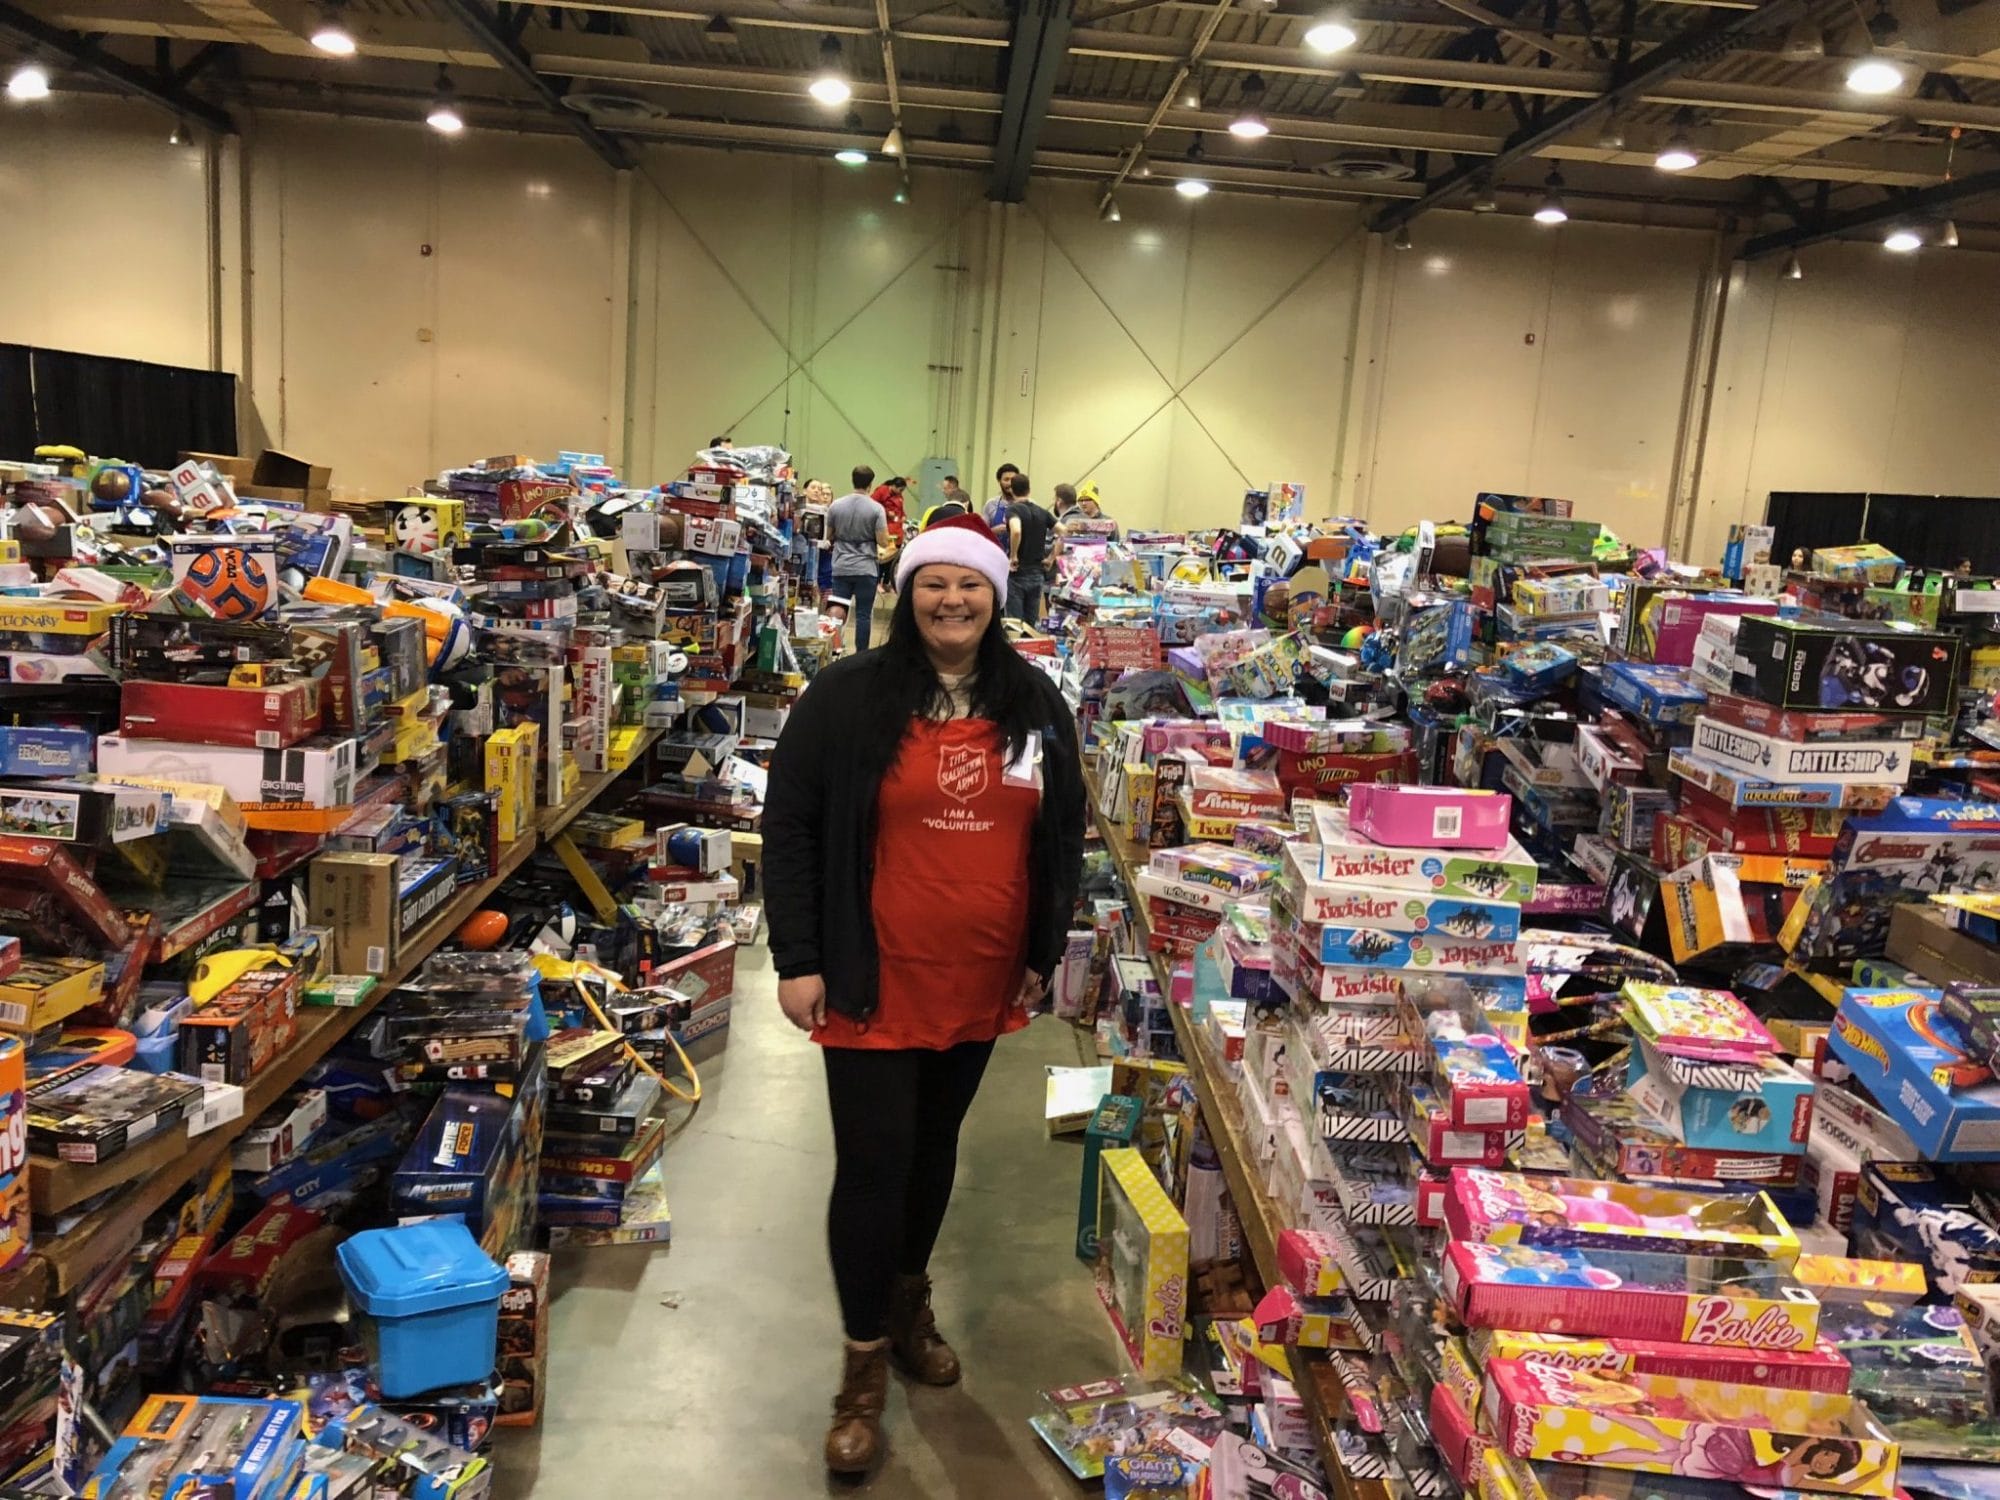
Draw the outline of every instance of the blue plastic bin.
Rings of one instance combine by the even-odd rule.
[[[496,1366],[498,1312],[510,1278],[483,1250],[463,1222],[433,1221],[355,1234],[337,1248],[339,1264],[349,1295],[361,1314],[362,1335],[383,1397],[397,1401],[437,1389],[487,1380]]]

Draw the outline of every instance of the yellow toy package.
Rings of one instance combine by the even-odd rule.
[[[1135,1149],[1113,1149],[1101,1154],[1097,1288],[1138,1372],[1152,1380],[1180,1374],[1186,1319],[1189,1228]]]

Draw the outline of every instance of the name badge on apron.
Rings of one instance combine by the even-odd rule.
[[[1031,788],[1038,792],[1042,790],[1042,740],[1040,731],[1030,731],[1020,753],[1007,764],[1003,773],[1003,783],[1009,786]]]

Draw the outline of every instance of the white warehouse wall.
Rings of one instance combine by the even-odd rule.
[[[1676,481],[1694,495],[1692,556],[1714,557],[1729,523],[1757,515],[1772,488],[2000,493],[2000,428],[1983,411],[1992,350],[2000,341],[2000,258],[1967,250],[1896,259],[1867,244],[1814,247],[1803,283],[1780,283],[1774,261],[1731,272],[1705,433],[1693,419],[1708,366],[1696,326],[1717,241],[1708,234],[1441,212],[1422,218],[1404,255],[1365,235],[1359,208],[1220,193],[1193,204],[1156,185],[1126,189],[1121,224],[1098,222],[1095,185],[1037,179],[1023,205],[988,205],[981,173],[917,171],[913,203],[894,205],[890,168],[705,148],[653,146],[623,181],[570,139],[473,132],[448,142],[419,127],[283,115],[246,119],[241,140],[193,150],[170,147],[157,110],[61,95],[43,107],[0,109],[0,209],[18,229],[0,247],[0,339],[231,370],[243,376],[243,446],[280,445],[333,466],[338,488],[393,494],[448,464],[508,451],[605,450],[635,478],[668,477],[711,432],[789,443],[803,468],[839,482],[858,460],[890,473],[945,454],[982,495],[1002,458],[1027,467],[1045,498],[1059,480],[1094,478],[1127,524],[1189,526],[1231,521],[1245,486],[1301,480],[1314,512],[1350,511],[1386,527],[1464,513],[1480,488],[1567,496],[1635,542],[1660,542]]]

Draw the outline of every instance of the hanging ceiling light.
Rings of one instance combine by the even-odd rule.
[[[175,147],[182,147],[192,145],[194,141],[192,133],[185,120],[177,120],[169,136],[169,145]]]
[[[910,202],[910,189],[905,186],[900,186],[894,192],[893,199],[896,204],[904,205]]]
[[[1469,204],[1470,210],[1475,213],[1489,214],[1497,211],[1499,206],[1490,182],[1482,184],[1475,192]]]
[[[1260,75],[1251,72],[1241,84],[1241,103],[1237,114],[1228,127],[1230,133],[1240,139],[1251,140],[1263,138],[1269,134],[1270,129],[1261,108],[1266,86]]]
[[[1308,49],[1320,55],[1332,55],[1351,48],[1358,39],[1357,32],[1344,16],[1337,13],[1330,13],[1317,18],[1304,34],[1304,42]]]
[[[1895,92],[1906,85],[1908,75],[1901,64],[1883,55],[1869,52],[1851,61],[1845,76],[1845,85],[1849,91],[1866,95],[1881,95]]]
[[[1566,222],[1569,216],[1561,192],[1563,180],[1559,171],[1552,168],[1545,181],[1545,192],[1534,212],[1533,216],[1536,221],[1547,225],[1556,225]]]
[[[857,148],[845,147],[836,150],[833,154],[835,162],[849,166],[857,166],[866,164],[869,159],[866,152]]]
[[[1127,175],[1135,179],[1142,180],[1151,178],[1153,174],[1153,167],[1149,156],[1142,145],[1134,148]]]
[[[1597,137],[1597,145],[1599,149],[1607,151],[1622,151],[1626,145],[1626,138],[1621,118],[1615,111],[1606,117]]]
[[[1122,214],[1114,196],[1108,190],[1101,199],[1098,210],[1098,218],[1100,222],[1109,223],[1121,222]]]
[[[426,118],[428,126],[444,134],[454,135],[464,130],[464,121],[456,106],[455,91],[445,66],[440,64],[431,106]]]
[[[1866,30],[1872,42],[1878,47],[1887,46],[1898,38],[1901,32],[1900,23],[1885,0],[1879,0],[1877,11],[1866,21]]]
[[[1924,238],[1915,226],[1908,223],[1898,222],[1889,228],[1882,242],[1885,249],[1893,253],[1902,254],[1914,253],[1924,245]]]
[[[1810,61],[1826,56],[1826,39],[1824,31],[1808,18],[1801,18],[1786,30],[1780,42],[1779,55],[1788,61]]]
[[[709,19],[704,28],[704,35],[712,42],[722,45],[738,44],[740,41],[730,20],[726,16],[719,14]]]
[[[881,146],[882,154],[894,157],[902,156],[904,152],[904,139],[899,125],[892,125]]]
[[[23,101],[33,101],[47,98],[51,91],[50,77],[47,69],[38,63],[29,60],[19,65],[8,79],[7,92],[12,99]]]
[[[1176,181],[1175,189],[1181,196],[1193,199],[1205,197],[1212,189],[1206,181],[1196,178],[1183,178]]]
[[[1199,76],[1190,68],[1178,97],[1179,107],[1189,110],[1199,110],[1204,102]]]
[[[1804,271],[1796,251],[1788,252],[1781,274],[1781,278],[1788,281],[1799,281],[1804,279]]]
[[[356,41],[343,22],[339,5],[329,2],[318,9],[314,26],[310,36],[311,43],[317,50],[330,56],[351,57],[358,51]]]
[[[1191,164],[1200,164],[1205,160],[1206,152],[1204,136],[1198,132],[1193,135],[1184,159]]]
[[[1940,224],[1932,242],[1939,248],[1957,249],[1960,245],[1959,235],[1954,219],[1947,217]]]
[[[1682,109],[1675,115],[1673,130],[1655,158],[1655,169],[1667,172],[1687,171],[1700,163],[1700,157],[1689,134],[1688,127],[1692,117],[1689,111]]]
[[[852,94],[840,41],[833,34],[825,34],[819,45],[819,67],[807,90],[813,99],[828,107],[837,107],[847,102]]]
[[[1391,241],[1391,249],[1397,251],[1408,251],[1414,249],[1412,237],[1406,224],[1398,227]]]

